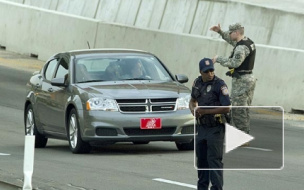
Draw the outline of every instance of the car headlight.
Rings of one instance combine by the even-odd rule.
[[[116,101],[112,99],[104,98],[90,98],[86,103],[86,109],[88,110],[92,110],[109,111],[118,111],[118,107]]]
[[[178,110],[187,109],[189,108],[189,104],[191,97],[190,93],[189,95],[187,95],[183,97],[181,97],[177,99],[177,108]]]

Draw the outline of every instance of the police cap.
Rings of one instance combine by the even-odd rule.
[[[206,72],[208,70],[214,70],[214,66],[213,61],[209,58],[206,58],[202,59],[199,63],[199,67],[200,71]]]

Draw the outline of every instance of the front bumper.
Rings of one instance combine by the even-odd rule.
[[[98,111],[93,111],[79,110],[79,121],[82,140],[92,143],[107,143],[141,141],[166,141],[189,142],[194,138],[194,120],[189,110],[180,110],[172,112],[135,114],[129,113],[127,114],[118,112]],[[140,118],[161,118],[162,122],[162,126],[161,129],[140,129]]]

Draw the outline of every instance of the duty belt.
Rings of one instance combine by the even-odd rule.
[[[197,118],[197,124],[199,125],[203,125],[209,128],[219,126],[217,125],[224,123],[222,122],[221,122],[219,117],[210,116],[206,117],[202,116],[204,117]]]
[[[252,74],[252,70],[239,70],[241,71],[236,70],[233,68],[229,68],[230,70],[225,74],[228,76],[239,79],[241,75],[250,74]]]
[[[235,70],[231,71],[231,70],[226,73],[227,76],[231,76],[231,77],[239,79],[240,77],[241,76],[247,74],[252,74],[252,71],[251,70],[245,71],[239,71]]]
[[[246,71],[237,71],[239,74],[240,75],[248,74],[252,74],[252,71],[250,70]]]

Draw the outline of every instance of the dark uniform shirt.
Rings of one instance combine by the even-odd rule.
[[[203,81],[201,76],[199,76],[194,82],[191,95],[193,99],[194,99],[198,102],[198,106],[228,106],[231,104],[229,96],[229,94],[227,86],[223,80],[215,76],[213,80],[212,81],[204,82]]]

